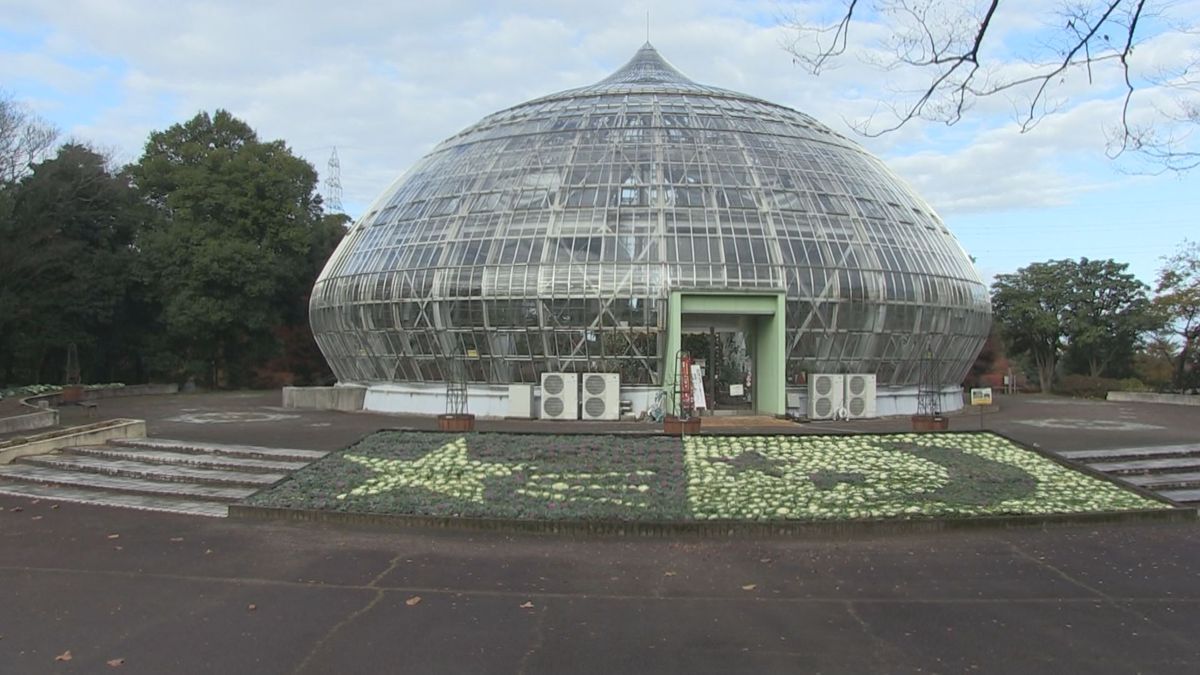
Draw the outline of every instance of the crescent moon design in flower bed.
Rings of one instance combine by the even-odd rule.
[[[1080,473],[992,433],[828,436],[697,436],[688,438],[474,433],[461,436],[420,432],[380,432],[304,468],[285,481],[246,500],[255,506],[381,514],[547,520],[688,521],[822,521],[1065,514],[1160,509],[1165,505],[1104,480]]]

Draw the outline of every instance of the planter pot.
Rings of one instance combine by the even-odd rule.
[[[701,419],[698,417],[692,417],[683,419],[673,416],[666,416],[664,419],[664,433],[675,436],[679,436],[685,434],[696,434],[700,432]]]
[[[921,432],[926,431],[944,431],[948,429],[949,425],[949,419],[941,415],[913,415],[911,419],[913,431]]]
[[[83,387],[80,385],[69,385],[63,387],[61,391],[59,401],[64,404],[75,404],[83,401]]]
[[[456,433],[473,431],[475,427],[475,416],[472,414],[464,414],[460,415],[450,414],[438,415],[438,427],[441,432],[454,432]]]

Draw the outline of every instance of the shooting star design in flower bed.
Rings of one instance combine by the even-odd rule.
[[[247,500],[250,505],[370,513],[550,520],[671,521],[819,521],[1062,514],[1160,509],[1166,505],[1065,466],[993,434],[910,434],[838,436],[700,436],[681,439],[661,437],[524,435],[474,433],[458,437],[422,432],[382,432],[297,472],[292,478]]]

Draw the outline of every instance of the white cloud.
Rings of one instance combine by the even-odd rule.
[[[149,132],[186,119],[198,111],[225,108],[248,121],[265,138],[282,138],[323,172],[331,147],[339,147],[347,204],[363,208],[398,175],[435,144],[491,112],[543,94],[597,81],[625,61],[643,41],[646,3],[618,1],[599,11],[593,2],[520,1],[499,6],[464,1],[379,3],[298,1],[163,3],[146,0],[62,0],[55,2],[4,2],[11,28],[44,35],[43,44],[0,65],[0,77],[12,78],[16,68],[68,95],[29,94],[49,116],[74,92],[100,80],[112,95],[68,132],[119,151],[119,158],[135,160]],[[1011,126],[1011,104],[1003,98],[979,102],[970,121],[951,129],[915,123],[880,139],[856,139],[910,181],[943,213],[1063,204],[1116,179],[1105,168],[1100,123],[1113,115],[1114,91],[1070,79],[1060,91],[1074,102],[1045,120],[1033,134],[1017,135]],[[819,78],[804,74],[780,47],[789,33],[762,20],[781,10],[771,1],[739,3],[671,0],[651,6],[651,39],[684,73],[696,79],[795,107],[848,134],[847,120],[862,120],[889,99],[889,89],[915,89],[920,81],[914,74],[882,73],[854,57]],[[1011,52],[1021,36],[1042,26],[1044,3],[1024,0],[997,25]],[[862,24],[853,34],[858,53],[889,34],[887,26]],[[1146,48],[1148,64],[1179,47],[1165,39]]]

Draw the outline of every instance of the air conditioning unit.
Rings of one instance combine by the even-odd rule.
[[[833,419],[843,406],[844,384],[843,375],[835,374],[814,374],[809,377],[808,386],[808,417],[813,420],[828,419]]]
[[[581,398],[582,420],[618,420],[620,415],[620,401],[619,397],[620,383],[619,374],[605,373],[587,373],[582,376]]]
[[[876,376],[872,374],[854,374],[845,376],[845,388],[843,405],[847,412],[848,419],[873,418],[877,416],[876,409]]]
[[[517,419],[532,419],[534,415],[534,405],[533,384],[509,384],[508,389],[508,418]]]
[[[541,373],[541,391],[540,418],[545,419],[568,420],[578,420],[578,375],[574,373]]]

